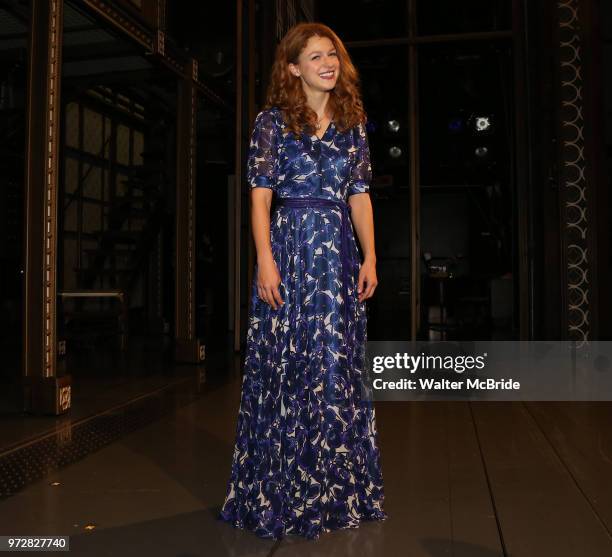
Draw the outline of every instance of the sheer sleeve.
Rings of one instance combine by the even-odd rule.
[[[369,192],[369,188],[372,177],[372,173],[369,146],[366,130],[363,123],[359,123],[355,131],[356,140],[355,141],[356,152],[355,157],[351,171],[348,190],[348,195]]]
[[[276,188],[278,172],[278,160],[277,151],[278,137],[277,126],[274,120],[274,114],[269,110],[262,110],[257,116],[255,120],[249,148],[247,166],[247,180],[251,188],[260,187],[265,187],[273,190]]]

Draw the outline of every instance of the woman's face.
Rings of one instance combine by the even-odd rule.
[[[310,37],[305,47],[299,55],[297,64],[289,63],[289,69],[293,75],[301,78],[305,91],[329,91],[335,87],[340,71],[340,64],[337,52],[331,40],[326,37],[314,36]]]

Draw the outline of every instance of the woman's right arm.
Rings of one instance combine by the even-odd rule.
[[[284,303],[282,299],[278,288],[281,283],[281,277],[273,257],[270,239],[270,214],[273,192],[277,185],[278,167],[278,158],[277,149],[278,133],[273,114],[269,111],[263,110],[256,116],[250,144],[247,167],[247,179],[251,187],[251,217],[253,238],[256,246],[258,274],[257,279],[258,296],[275,309]]]
[[[281,283],[281,278],[272,251],[270,239],[270,212],[272,197],[272,190],[264,187],[253,187],[251,191],[251,217],[253,238],[256,246],[258,274],[257,279],[258,296],[275,309],[284,303],[280,294],[278,287]]]

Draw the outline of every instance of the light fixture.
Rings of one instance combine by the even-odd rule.
[[[396,133],[399,131],[400,127],[400,123],[396,120],[390,120],[387,122],[387,126],[390,132]]]
[[[492,117],[489,115],[475,115],[473,118],[473,127],[475,132],[479,134],[491,132],[493,123]]]
[[[401,157],[402,153],[402,149],[396,146],[392,146],[389,150],[389,155],[393,158],[397,159],[397,158]]]
[[[474,119],[474,128],[476,132],[480,133],[488,131],[491,129],[491,116],[476,116]]]

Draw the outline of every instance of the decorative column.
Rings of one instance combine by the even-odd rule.
[[[175,293],[175,356],[177,361],[188,363],[198,363],[205,359],[205,347],[200,340],[196,338],[195,325],[195,227],[196,119],[196,109],[197,97],[196,82],[198,74],[197,60],[191,59],[184,76],[178,81],[177,138],[176,223],[176,270]]]
[[[70,376],[58,377],[56,325],[57,273],[57,214],[58,160],[63,4],[60,0],[31,0],[32,11],[29,42],[26,155],[25,181],[24,290],[23,349],[24,411],[59,414],[69,409],[71,404]]]
[[[578,8],[579,0],[561,0],[557,3],[560,102],[559,111],[559,173],[562,255],[564,280],[562,290],[564,294],[564,328],[568,339],[575,340],[581,343],[590,339],[592,334],[592,322],[590,309],[593,279],[591,269],[593,253],[589,249],[592,238],[591,213],[589,206],[589,189],[585,174],[586,166],[583,107],[582,51]]]

